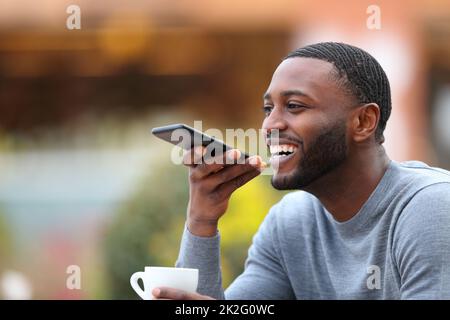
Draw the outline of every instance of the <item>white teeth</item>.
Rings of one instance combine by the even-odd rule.
[[[276,155],[280,153],[281,152],[288,152],[292,153],[296,151],[297,149],[297,147],[292,145],[282,144],[284,145],[271,145],[269,146],[270,152],[272,155]]]

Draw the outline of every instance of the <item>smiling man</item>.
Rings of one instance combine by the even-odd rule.
[[[384,141],[383,133],[391,110],[390,84],[380,64],[365,51],[350,45],[330,42],[316,44],[301,48],[289,54],[276,69],[264,98],[265,119],[262,126],[267,132],[267,142],[272,153],[271,163],[277,169],[272,179],[272,186],[280,190],[300,190],[289,194],[272,207],[253,239],[244,271],[224,292],[222,288],[220,262],[220,237],[217,227],[219,219],[225,212],[232,192],[260,173],[260,160],[238,165],[201,164],[190,165],[192,157],[202,157],[201,149],[185,158],[190,171],[190,201],[177,266],[200,269],[198,294],[190,294],[169,288],[156,288],[153,293],[157,298],[186,299],[450,299],[450,172],[417,161],[397,162],[389,159],[382,145]],[[238,158],[238,151],[230,151],[226,156]],[[275,129],[279,135],[279,141],[271,139]]]

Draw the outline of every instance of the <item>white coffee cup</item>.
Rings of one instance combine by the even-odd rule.
[[[144,300],[149,300],[153,299],[152,290],[157,287],[168,287],[183,290],[192,293],[196,293],[198,282],[198,269],[197,269],[166,267],[145,267],[145,272],[137,272],[132,275],[130,279],[130,284],[137,294]],[[142,279],[144,286],[143,291],[138,283],[138,279]]]

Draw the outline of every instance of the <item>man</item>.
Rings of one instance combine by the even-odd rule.
[[[279,167],[272,179],[272,185],[278,190],[295,189],[302,190],[288,194],[271,209],[253,240],[244,271],[223,293],[219,256],[220,238],[217,228],[218,219],[225,213],[230,196],[234,190],[259,174],[260,160],[251,164],[222,166],[218,164],[190,166],[190,202],[177,266],[200,269],[198,294],[190,294],[170,288],[156,288],[153,293],[157,298],[186,299],[450,299],[450,172],[415,161],[400,163],[389,159],[382,145],[384,141],[383,133],[391,110],[391,102],[389,82],[382,68],[373,57],[361,49],[341,43],[319,43],[299,49],[289,54],[278,67],[264,96],[265,119],[262,126],[268,133],[267,142],[273,154],[271,161]],[[279,131],[279,143],[275,146],[270,134],[274,129]],[[239,152],[231,151],[227,156],[237,158]],[[197,150],[194,157],[201,157],[201,150]]]

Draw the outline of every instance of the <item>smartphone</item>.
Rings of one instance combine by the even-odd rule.
[[[222,141],[195,129],[185,124],[173,124],[151,129],[152,134],[161,139],[178,146],[186,150],[189,150],[196,146],[202,145],[207,148],[207,155],[214,157],[218,151],[225,152],[233,148],[227,145]],[[241,158],[247,159],[250,156],[246,153],[241,151]]]

